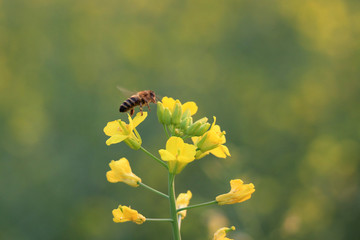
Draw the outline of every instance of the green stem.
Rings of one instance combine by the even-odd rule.
[[[169,125],[168,127],[170,131],[170,136],[173,136],[174,134],[174,125]]]
[[[169,196],[153,188],[152,188],[149,186],[141,182],[137,182],[138,184],[145,188],[158,194],[168,199],[169,199]]]
[[[162,221],[169,222],[173,222],[173,220],[169,218],[146,218],[146,221]]]
[[[168,139],[169,139],[169,134],[165,124],[163,124],[164,130]]]
[[[181,231],[181,224],[182,218],[180,217],[182,217],[179,213],[178,216],[178,221],[179,231]]]
[[[189,206],[187,207],[177,209],[177,212],[181,212],[180,211],[194,208],[206,206],[214,204],[217,204],[217,201],[215,200],[212,201],[203,203]]]
[[[143,149],[142,145],[140,149],[143,151],[158,162],[167,169],[168,169],[168,167],[166,163],[165,163],[161,160],[149,152],[144,148]]]
[[[172,225],[174,240],[181,240],[181,238],[179,226],[177,218],[176,204],[175,191],[174,184],[175,174],[173,174],[169,172],[168,185],[169,193],[170,211],[170,215],[173,220]]]

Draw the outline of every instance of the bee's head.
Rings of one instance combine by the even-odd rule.
[[[149,91],[150,97],[153,103],[156,103],[156,96],[154,91],[151,90]]]

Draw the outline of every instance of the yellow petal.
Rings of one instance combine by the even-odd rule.
[[[188,109],[190,110],[191,116],[195,114],[197,112],[198,108],[195,102],[186,102],[186,103],[182,105],[183,112],[184,112]]]
[[[235,227],[233,226],[230,228],[224,227],[216,231],[214,235],[213,240],[232,240],[234,239],[230,239],[226,237],[226,233],[230,231],[234,231],[235,229]]]
[[[131,209],[130,207],[118,205],[120,206],[118,208],[113,210],[112,212],[114,217],[113,220],[113,221],[117,223],[121,222],[132,221],[138,224],[145,222],[146,218],[135,210]]]
[[[111,169],[111,170],[106,173],[107,180],[110,182],[114,183],[119,182],[123,182],[133,187],[135,187],[139,186],[137,182],[141,182],[141,178],[140,178],[133,173],[132,172],[130,165],[127,159],[125,158],[120,158],[122,159],[115,161],[113,159],[109,165]]]
[[[119,182],[119,178],[115,172],[113,171],[109,171],[106,173],[106,177],[108,181],[112,183],[116,183]]]
[[[176,137],[170,137],[166,144],[166,150],[170,152],[170,153],[176,157],[181,153],[179,152],[183,149],[184,145],[184,142],[182,138]]]
[[[115,135],[111,137],[106,141],[107,146],[108,145],[115,144],[120,142],[124,140],[129,136],[125,135]]]
[[[194,160],[195,158],[196,151],[196,147],[193,145],[184,143],[183,150],[182,148],[181,155],[179,157],[179,161],[186,162],[190,162]]]
[[[230,181],[231,189],[229,193],[223,194],[216,197],[216,201],[217,201],[219,205],[230,204],[239,203],[247,200],[251,198],[251,194],[256,191],[255,190],[254,186],[252,183],[248,184],[243,184],[243,181],[239,179],[235,179],[237,180],[232,180]]]
[[[213,116],[214,122],[213,121],[212,125],[210,129],[212,129],[214,126],[216,122],[216,118],[217,117]]]
[[[159,153],[160,155],[162,160],[167,161],[172,161],[176,159],[174,155],[168,151],[163,149],[161,149],[160,151],[159,149]]]
[[[104,129],[104,133],[108,136],[112,136],[116,134],[122,134],[122,129],[120,127],[119,120],[114,120],[116,121],[108,122],[106,127]]]
[[[226,158],[227,156],[231,156],[228,149],[225,145],[221,145],[216,148],[210,151],[210,153],[211,153],[217,157],[220,158]]]
[[[139,114],[138,112],[133,120],[132,119],[133,124],[133,128],[137,127],[139,124],[145,120],[148,114],[147,112],[143,112],[143,113],[142,117],[140,111]]]
[[[196,144],[200,141],[200,137],[191,137],[192,141],[193,141],[194,145],[198,145]]]
[[[240,179],[235,179],[230,181],[231,190],[239,189],[243,184],[244,182]]]
[[[164,108],[167,108],[172,112],[173,109],[175,104],[175,100],[173,98],[163,97],[162,101],[161,101],[163,104]]]
[[[192,194],[190,190],[188,190],[186,194],[181,192],[176,200],[176,207],[177,209],[187,207],[189,204],[191,197],[192,199]],[[184,210],[177,213],[180,215],[181,215],[181,219],[184,219],[186,216],[187,210]]]

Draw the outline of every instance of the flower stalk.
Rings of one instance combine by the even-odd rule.
[[[170,208],[170,215],[173,221],[172,220],[172,224],[173,234],[174,240],[181,240],[181,238],[179,226],[177,216],[176,204],[175,189],[174,184],[175,176],[176,175],[169,172],[168,183],[169,196]]]
[[[169,218],[146,218],[147,223],[148,222],[150,221],[157,222],[162,222],[160,221],[165,222],[173,222],[173,219]]]
[[[155,193],[160,195],[161,196],[166,198],[169,199],[169,196],[153,188],[152,188],[149,186],[141,182],[138,182],[139,185]]]
[[[199,204],[187,206],[187,207],[177,209],[177,213],[178,212],[185,210],[196,208],[200,207],[207,206],[219,203],[215,200],[214,200],[212,201],[211,201]]]
[[[146,153],[148,155],[159,163],[167,169],[168,169],[168,168],[167,164],[162,161],[158,158],[152,154],[144,148],[141,146],[140,149]]]

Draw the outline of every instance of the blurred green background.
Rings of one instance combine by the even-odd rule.
[[[114,224],[111,212],[118,204],[129,205],[148,217],[168,217],[168,206],[165,200],[144,189],[108,183],[105,177],[109,161],[127,157],[134,171],[147,184],[165,192],[167,175],[162,168],[140,151],[133,151],[124,144],[106,146],[103,128],[108,121],[126,117],[118,112],[118,107],[126,97],[116,89],[117,85],[133,90],[151,89],[160,95],[197,103],[200,108],[194,119],[216,116],[217,122],[227,133],[227,141],[232,157],[225,159],[207,157],[189,165],[177,178],[177,192],[193,191],[193,204],[211,200],[217,195],[229,191],[229,179],[239,178],[255,184],[256,190],[251,200],[235,205],[195,209],[189,212],[182,226],[183,239],[208,240],[218,227],[235,225],[238,230],[229,237],[242,240],[263,239],[267,240],[290,239],[360,239],[359,147],[360,57],[360,2],[347,0],[271,0],[267,1],[217,0],[176,1],[172,0],[83,0],[0,0],[0,128],[1,136],[0,157],[0,239],[171,239],[170,224],[149,222],[139,226],[133,223]],[[166,145],[162,127],[156,120],[156,108],[153,104],[151,114],[138,128],[143,140],[143,146],[154,153]]]

